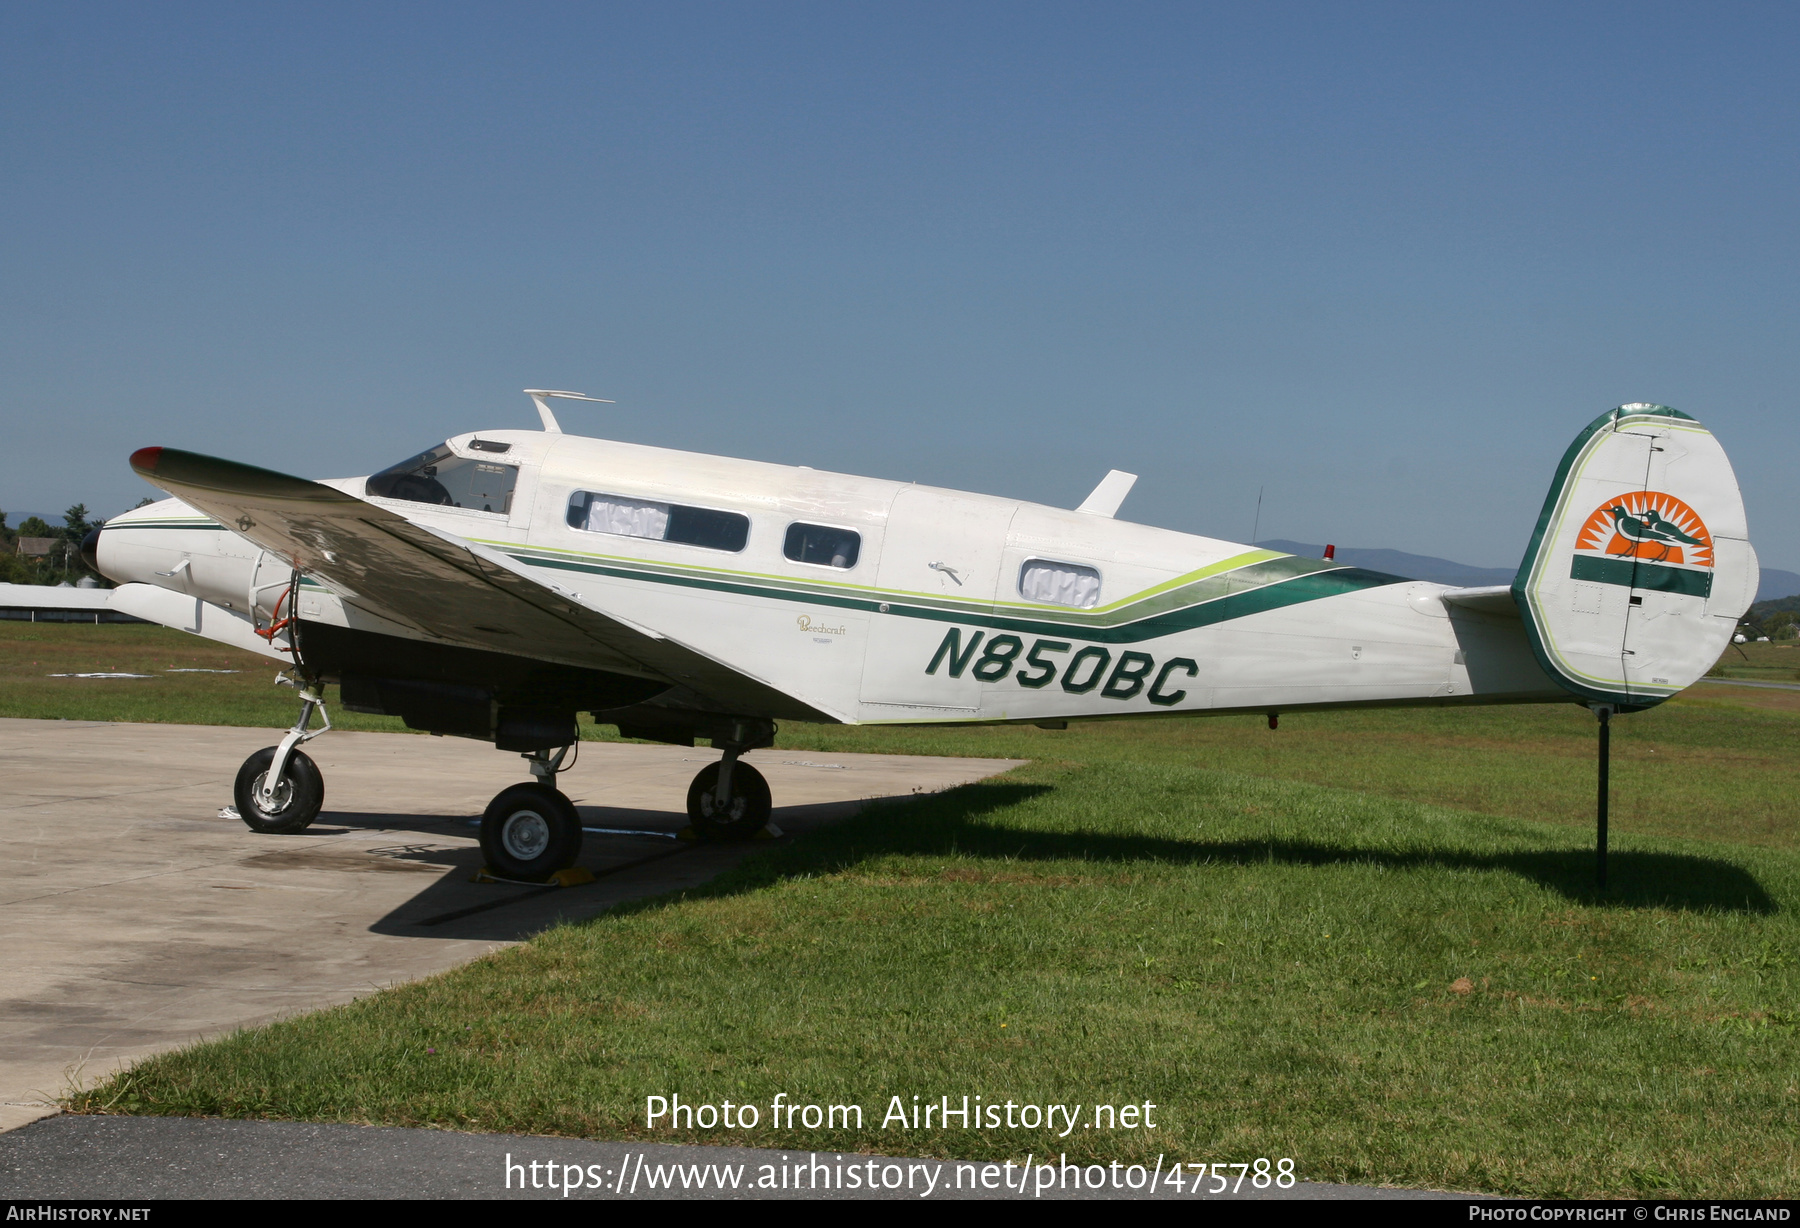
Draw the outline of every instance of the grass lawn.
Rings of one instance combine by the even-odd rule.
[[[1800,641],[1788,641],[1735,645],[1727,649],[1709,676],[1735,679],[1792,683],[1800,680]]]
[[[1575,707],[1286,715],[1276,733],[1246,719],[1080,724],[1068,730],[786,728],[784,747],[1019,755],[1035,762],[1004,777],[866,815],[765,854],[701,891],[624,908],[436,978],[147,1061],[83,1100],[86,1110],[276,1117],[1020,1160],[1028,1153],[1126,1161],[1294,1158],[1304,1178],[1532,1194],[1792,1195],[1800,1186],[1800,840],[1795,829],[1800,693],[1702,686],[1659,709],[1616,722],[1613,890],[1591,888],[1592,717]],[[48,666],[228,653],[149,628],[0,629],[0,714],[287,724],[293,698],[243,674],[112,681],[41,678]],[[1025,1103],[1157,1103],[1157,1130],[880,1130],[888,1097],[966,1095]],[[759,1129],[646,1131],[643,1098],[678,1092],[688,1103],[751,1102],[765,1107]],[[860,1103],[866,1129],[771,1129],[766,1108],[778,1091],[802,1103]]]

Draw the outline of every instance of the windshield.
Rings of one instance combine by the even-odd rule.
[[[372,496],[505,514],[509,513],[517,475],[516,466],[455,456],[447,445],[440,445],[367,478],[366,493]]]

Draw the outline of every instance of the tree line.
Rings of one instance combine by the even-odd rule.
[[[87,534],[105,524],[104,519],[91,519],[85,503],[78,503],[65,510],[62,526],[54,526],[36,515],[27,517],[16,528],[8,524],[8,514],[0,509],[0,582],[47,585],[72,584],[89,575],[110,586],[110,582],[87,567],[81,556],[80,545]],[[20,538],[51,539],[52,544],[48,553],[43,555],[20,554]],[[136,506],[144,506],[154,500],[146,498]]]

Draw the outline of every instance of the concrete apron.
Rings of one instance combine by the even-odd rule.
[[[559,784],[580,809],[585,826],[649,834],[586,833],[580,864],[599,876],[593,884],[562,889],[472,883],[482,862],[474,822],[500,788],[530,778],[521,758],[466,741],[400,734],[330,733],[306,746],[325,779],[325,810],[304,834],[259,836],[234,819],[218,817],[243,758],[279,737],[262,729],[0,719],[0,928],[5,974],[0,990],[0,1130],[55,1113],[55,1101],[145,1056],[226,1031],[353,999],[460,965],[563,920],[590,917],[621,901],[698,886],[754,852],[757,845],[707,845],[670,838],[687,824],[684,798],[693,774],[717,756],[705,749],[589,742]],[[847,817],[868,801],[936,791],[998,774],[1022,761],[764,750],[745,756],[768,778],[776,804],[773,821],[792,836]]]

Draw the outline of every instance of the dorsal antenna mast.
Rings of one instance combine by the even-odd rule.
[[[542,421],[544,431],[548,433],[562,433],[562,429],[547,402],[547,398],[557,398],[599,403],[616,403],[608,399],[596,398],[575,392],[555,390],[528,390],[522,390],[533,400]]]

